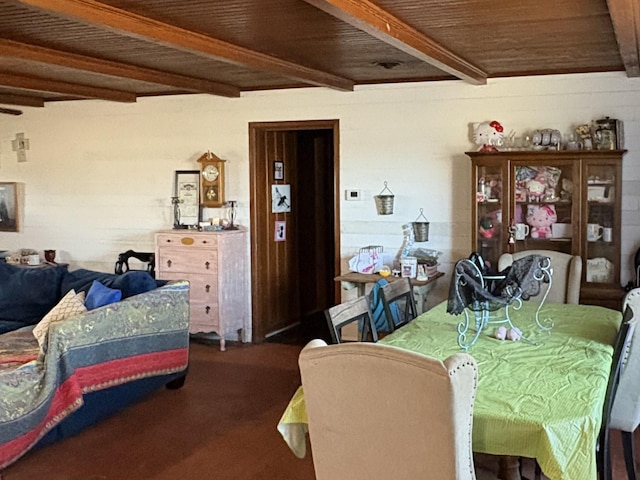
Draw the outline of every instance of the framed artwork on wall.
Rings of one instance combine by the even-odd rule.
[[[286,222],[284,221],[276,221],[275,224],[274,239],[277,243],[278,242],[286,241]]]
[[[20,225],[19,221],[21,213],[21,209],[19,191],[19,184],[14,182],[0,182],[0,231],[11,232],[18,232]]]
[[[190,226],[197,226],[199,221],[200,213],[200,194],[199,190],[200,180],[200,172],[197,170],[180,170],[175,172],[174,203],[174,228],[187,228]]]
[[[291,211],[291,190],[290,185],[277,184],[279,185],[272,185],[272,213],[287,213]]]
[[[274,171],[273,176],[274,180],[283,180],[284,178],[284,162],[282,161],[274,161]]]

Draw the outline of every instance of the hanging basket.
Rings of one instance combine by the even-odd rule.
[[[384,184],[384,188],[378,196],[374,196],[377,212],[380,215],[388,215],[393,214],[394,201],[394,197],[393,193],[389,190],[387,186],[387,182],[385,180]],[[387,194],[385,193],[385,189],[389,193]]]
[[[414,236],[416,242],[425,242],[429,240],[429,222],[423,214],[423,208],[420,209],[420,214],[416,220],[413,224]]]

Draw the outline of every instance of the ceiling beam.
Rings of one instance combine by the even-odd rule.
[[[28,90],[42,91],[75,96],[86,98],[90,98],[129,103],[136,103],[136,95],[133,93],[66,82],[0,72],[0,85],[10,87]]]
[[[0,94],[0,104],[13,105],[27,106],[34,107],[44,107],[44,100],[34,97],[24,95],[10,94]]]
[[[205,93],[228,97],[240,97],[240,90],[236,87],[216,82],[178,75],[130,65],[46,48],[34,45],[22,43],[10,40],[0,39],[0,56],[20,58],[42,63],[51,64],[69,68],[122,78],[132,79],[162,85],[166,85],[200,93]]]
[[[408,54],[472,84],[479,85],[486,84],[488,73],[458,56],[443,46],[368,0],[303,0],[309,4],[351,25]]]
[[[18,0],[20,3],[48,11],[58,15],[92,24],[98,27],[112,29],[128,36],[158,43],[172,48],[190,52],[197,55],[220,61],[276,74],[308,84],[346,91],[353,91],[353,81],[328,73],[255,51],[208,36],[165,23],[92,0]]]
[[[22,111],[13,109],[3,108],[0,107],[0,114],[16,115],[17,116],[21,115],[24,113]]]
[[[640,34],[640,9],[637,4],[637,0],[607,0],[610,15],[616,36],[621,57],[628,77],[636,77],[640,76],[640,54],[639,50]]]

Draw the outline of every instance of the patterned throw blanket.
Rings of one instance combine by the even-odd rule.
[[[0,374],[7,371],[15,369],[29,362],[37,359],[39,354],[39,346],[35,338],[30,329],[6,333],[1,336],[0,349]]]
[[[37,343],[33,346],[31,332],[18,332],[1,335],[2,347],[0,377],[0,469],[14,462],[71,413],[82,406],[84,394],[144,378],[185,371],[188,363],[189,286],[187,282],[177,282],[68,319],[50,326],[45,354],[39,356]]]

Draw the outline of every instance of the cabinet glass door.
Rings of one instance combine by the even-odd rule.
[[[503,251],[507,230],[503,224],[503,214],[505,178],[504,162],[487,160],[486,162],[479,162],[475,164],[475,174],[474,178],[476,194],[474,206],[474,216],[475,220],[474,237],[475,252],[479,253],[482,257],[490,271],[497,271],[497,259]]]
[[[585,182],[583,193],[586,199],[586,210],[584,218],[584,228],[585,276],[586,282],[611,284],[617,282],[620,272],[619,248],[620,212],[616,207],[619,203],[617,197],[620,193],[620,173],[617,164],[601,160],[585,162],[583,178]]]
[[[511,251],[516,252],[531,250],[551,250],[575,255],[579,248],[579,216],[579,166],[574,162],[552,160],[542,163],[522,160],[512,162],[513,191],[511,226],[509,243]]]

